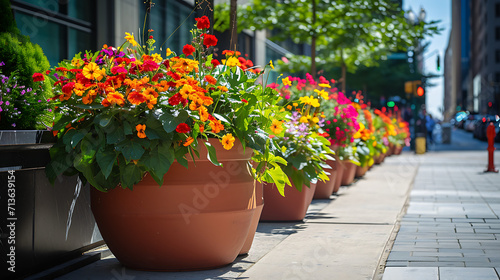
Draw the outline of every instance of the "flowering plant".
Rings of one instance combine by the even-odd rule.
[[[147,172],[161,185],[165,174],[174,160],[187,167],[187,157],[199,157],[198,146],[205,145],[208,151],[208,158],[214,165],[219,165],[214,148],[206,139],[218,138],[225,149],[231,149],[238,138],[243,146],[252,148],[263,165],[256,171],[257,175],[271,181],[283,173],[277,162],[284,160],[274,156],[275,146],[269,135],[273,121],[279,121],[281,117],[275,107],[278,97],[270,90],[255,84],[258,76],[251,71],[241,69],[242,63],[235,52],[225,51],[226,58],[219,62],[210,55],[210,49],[217,44],[217,38],[206,31],[210,24],[207,17],[196,18],[196,28],[191,31],[193,38],[192,43],[184,46],[180,56],[166,48],[165,58],[159,53],[155,53],[153,30],[149,30],[145,48],[136,42],[133,34],[126,33],[126,42],[118,48],[104,46],[101,51],[94,53],[78,54],[70,61],[64,61],[52,72],[58,75],[54,85],[56,104],[62,117],[56,121],[53,128],[59,139],[51,150],[52,163],[47,167],[47,174],[52,181],[60,174],[73,174],[78,173],[99,190],[104,191],[119,186],[131,189]],[[245,67],[249,69],[249,63],[245,60]]]
[[[301,190],[303,185],[310,186],[310,183],[316,183],[318,179],[324,181],[329,179],[324,169],[331,168],[325,164],[326,160],[334,160],[331,156],[333,153],[329,147],[330,143],[324,136],[328,135],[321,129],[324,125],[324,115],[320,110],[320,102],[323,100],[328,100],[328,95],[323,89],[328,84],[323,84],[322,87],[317,87],[313,84],[302,79],[293,77],[287,77],[282,79],[283,84],[281,87],[276,83],[270,86],[279,91],[281,96],[284,96],[285,106],[291,112],[280,128],[284,130],[284,136],[276,138],[277,143],[282,147],[281,152],[281,156],[287,160],[288,164],[282,167],[284,171],[291,180],[297,189]],[[284,190],[277,188],[281,192]]]
[[[4,61],[0,63],[0,129],[31,129],[35,128],[44,129],[51,123],[51,107],[47,101],[47,97],[48,93],[44,92],[41,86],[34,89],[18,83],[18,71],[15,71],[10,74],[10,77],[3,74],[1,67],[5,65]],[[34,82],[44,82],[44,76],[39,73],[34,73],[33,78]]]

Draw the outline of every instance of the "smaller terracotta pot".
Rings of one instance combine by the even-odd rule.
[[[335,181],[337,172],[335,164],[335,161],[331,160],[329,160],[325,163],[328,164],[332,169],[325,170],[331,174],[327,177],[329,177],[329,181],[324,182],[322,181],[318,181],[313,198],[314,199],[329,199],[329,198],[333,191],[335,186]]]
[[[395,149],[395,145],[393,143],[389,143],[389,145],[388,149],[386,153],[387,156],[390,156],[394,154]]]
[[[341,167],[341,165],[340,161],[335,161],[334,164],[336,172],[336,175],[334,179],[334,187],[332,193],[335,194],[339,191],[341,184],[342,179],[344,172],[344,168]]]
[[[380,154],[379,155],[379,156],[374,157],[374,161],[376,165],[377,163],[377,165],[382,163],[384,160],[385,156],[386,155],[382,153]]]
[[[356,169],[355,176],[356,178],[364,176],[366,172],[367,172],[369,168],[367,164],[365,167],[357,166],[356,165]]]
[[[264,184],[264,207],[261,216],[260,221],[302,221],[306,215],[308,207],[312,201],[316,186],[316,184],[310,184],[312,187],[303,186],[302,191],[298,191],[292,184],[292,187],[288,186],[285,186],[285,197],[281,196],[276,187],[275,184]]]
[[[400,155],[402,152],[403,148],[404,147],[400,145],[396,145],[394,153],[396,155]]]
[[[351,184],[354,180],[356,172],[356,165],[353,163],[349,161],[343,161],[344,169],[345,169],[342,178],[341,185],[343,186],[347,186]]]
[[[263,184],[257,181],[254,181],[255,185],[254,199],[250,203],[254,201],[256,206],[252,219],[247,237],[243,246],[239,254],[247,254],[251,248],[258,225],[262,211],[263,207]]]

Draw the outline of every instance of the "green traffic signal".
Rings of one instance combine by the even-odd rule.
[[[440,67],[441,69],[440,64],[440,57],[438,53],[437,58],[437,71],[440,71]]]
[[[388,101],[387,103],[387,107],[391,107],[391,108],[395,106],[395,102],[393,101]]]

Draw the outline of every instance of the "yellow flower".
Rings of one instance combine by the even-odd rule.
[[[166,51],[166,55],[167,57],[171,55],[172,54],[172,50],[171,52],[170,48],[167,48]]]
[[[303,123],[307,123],[308,121],[307,117],[303,116],[299,119],[299,122]]]
[[[72,65],[76,67],[80,67],[83,63],[83,60],[82,59],[74,58],[73,58],[71,62]]]
[[[274,134],[278,134],[282,132],[283,128],[282,126],[282,122],[275,119],[273,119],[272,124],[270,128],[271,130]]]
[[[125,32],[126,36],[124,38],[131,44],[133,45],[131,46],[136,46],[138,44],[135,40],[133,34],[131,34],[127,32]]]
[[[241,66],[241,64],[239,60],[235,57],[231,57],[226,60],[224,59],[223,58],[222,63],[230,67],[237,66]]]
[[[318,97],[319,96],[326,100],[330,100],[329,99],[328,93],[324,90],[322,89],[321,91],[317,89],[315,89],[314,92],[318,93]]]
[[[282,81],[283,85],[287,86],[291,86],[292,83],[291,82],[287,76],[286,78],[282,79]]]
[[[138,124],[136,127],[137,132],[137,136],[140,138],[146,138],[145,129],[146,129],[146,125],[144,124]]]
[[[275,69],[273,63],[271,59],[269,63],[269,64],[272,69],[274,70]]]
[[[225,135],[222,138],[221,142],[225,150],[230,150],[234,145],[235,138],[231,135],[233,134],[229,133]]]
[[[156,53],[150,56],[154,59],[152,60],[158,63],[162,61],[163,59],[160,54]]]
[[[299,98],[299,101],[307,105],[310,105],[314,107],[320,107],[319,100],[311,96],[303,96]]]
[[[332,87],[328,84],[324,83],[322,83],[317,84],[321,87],[327,88],[331,88]]]
[[[319,122],[319,118],[317,117],[313,117],[312,120],[314,123],[318,123]]]
[[[86,78],[91,80],[94,79],[102,78],[102,73],[96,63],[92,62],[91,62],[85,66],[82,71],[82,73],[84,76]]]
[[[295,107],[299,106],[298,105],[298,103],[294,102],[292,105]]]

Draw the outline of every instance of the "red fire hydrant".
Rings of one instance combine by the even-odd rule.
[[[494,143],[494,139],[496,135],[495,128],[492,122],[491,121],[487,128],[487,133],[486,133],[488,141],[488,146],[487,151],[488,149],[488,165],[487,170],[484,171],[486,172],[493,172],[498,173],[499,171],[495,168],[494,163],[494,149],[495,151]]]

